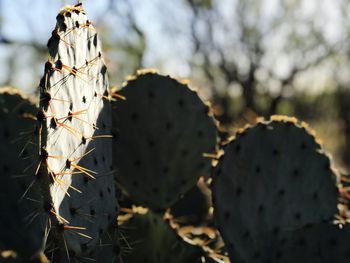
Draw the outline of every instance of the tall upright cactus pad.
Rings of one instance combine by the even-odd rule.
[[[45,66],[45,73],[40,83],[40,109],[38,113],[39,128],[41,141],[40,159],[36,176],[40,177],[46,200],[51,206],[51,215],[54,220],[52,231],[65,250],[75,255],[81,255],[93,248],[98,241],[100,236],[116,216],[118,208],[115,193],[112,171],[111,124],[111,111],[109,98],[107,70],[101,54],[101,45],[95,30],[91,23],[87,18],[81,4],[74,6],[69,6],[63,9],[57,17],[57,24],[48,43],[50,57]]]
[[[118,95],[124,96],[127,100],[118,100],[113,111],[113,126],[117,128],[113,152],[115,161],[119,172],[118,180],[135,202],[157,210],[161,210],[173,204],[179,196],[194,186],[200,176],[209,176],[211,160],[203,155],[207,153],[214,153],[216,144],[216,127],[208,106],[203,103],[195,91],[190,90],[187,86],[169,77],[147,72],[149,73],[140,73],[135,77],[129,80]]]
[[[125,249],[123,259],[127,263],[140,263],[138,262],[161,263],[165,262],[174,263],[180,262],[183,263],[199,263],[202,255],[202,251],[199,247],[186,243],[170,226],[168,222],[159,214],[149,211],[145,214],[134,214],[130,220],[120,226],[121,232],[125,237],[125,244],[121,246]]]
[[[215,218],[219,229],[226,244],[232,262],[263,262],[272,260],[280,241],[285,239],[295,230],[311,224],[332,220],[337,211],[337,205],[338,191],[336,185],[336,177],[330,167],[330,161],[305,125],[292,118],[275,116],[268,122],[261,122],[253,126],[240,131],[233,140],[224,147],[225,154],[220,160],[215,170],[212,187]]]
[[[43,250],[44,244],[44,233],[46,225],[44,213],[41,200],[40,189],[36,180],[32,176],[34,165],[33,161],[36,147],[35,138],[35,117],[36,107],[31,100],[22,96],[18,90],[10,88],[2,88],[0,91],[0,139],[1,143],[0,152],[0,226],[0,254],[2,250],[14,250],[22,260],[29,262],[29,259],[36,255]]]

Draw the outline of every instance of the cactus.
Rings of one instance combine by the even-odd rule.
[[[279,240],[287,238],[295,230],[310,224],[316,224],[325,221],[329,223],[337,212],[337,205],[338,191],[336,185],[337,178],[330,166],[330,161],[306,125],[293,118],[273,116],[269,122],[262,121],[252,127],[239,131],[234,139],[224,147],[225,154],[220,160],[215,170],[212,187],[215,219],[229,252],[230,258],[233,262],[263,262],[272,260]]]
[[[65,7],[58,15],[56,27],[48,43],[50,57],[45,66],[45,73],[40,83],[40,108],[37,114],[38,118],[40,137],[40,156],[36,172],[43,190],[45,202],[51,206],[49,210],[52,221],[51,229],[54,246],[62,248],[62,253],[49,256],[53,260],[63,262],[66,253],[70,257],[78,257],[86,255],[94,249],[102,234],[111,222],[115,219],[118,209],[115,193],[112,167],[111,130],[111,113],[109,97],[107,70],[101,54],[101,45],[94,28],[87,18],[82,6],[78,5]]]
[[[0,91],[0,118],[2,122],[0,126],[1,141],[0,154],[0,167],[1,171],[0,178],[0,195],[1,199],[0,212],[0,255],[2,250],[11,250],[15,252],[18,258],[27,262],[31,259],[37,258],[44,248],[45,231],[46,223],[41,201],[40,190],[36,180],[30,175],[33,170],[33,156],[35,153],[35,120],[34,120],[36,108],[32,101],[20,94],[18,90],[11,88],[2,88]]]
[[[190,263],[201,262],[202,251],[199,247],[188,244],[178,236],[174,229],[171,228],[167,220],[163,218],[160,214],[148,210],[145,214],[133,213],[131,218],[120,226],[121,232],[126,238],[125,244],[121,247],[125,247],[124,258],[125,262],[129,263],[148,262],[156,263],[167,262],[171,263],[173,262]]]
[[[117,129],[113,151],[115,161],[119,174],[117,180],[120,184],[137,204],[141,204],[154,210],[163,210],[171,206],[181,195],[194,186],[199,177],[209,175],[211,160],[202,155],[214,153],[216,144],[216,127],[210,112],[210,108],[204,104],[194,91],[190,90],[187,86],[169,77],[161,76],[151,72],[138,72],[137,76],[129,79],[117,96],[123,96],[127,100],[118,100],[113,111],[113,127]]]
[[[344,263],[349,261],[350,250],[346,241],[348,241],[350,237],[350,229],[348,225],[341,226],[324,223],[309,225],[294,232],[290,239],[280,240],[281,244],[276,254],[277,262],[289,263],[300,262],[311,262],[315,263],[330,262]]]

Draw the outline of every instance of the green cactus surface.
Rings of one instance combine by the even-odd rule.
[[[163,76],[149,72],[143,72],[128,81],[118,94],[127,100],[118,100],[114,103],[113,114],[113,126],[116,130],[113,152],[118,174],[117,180],[137,204],[141,204],[154,210],[163,210],[171,206],[181,195],[194,186],[200,176],[208,176],[210,172],[211,160],[204,154],[212,154],[216,149],[216,126],[210,112],[210,108],[198,97],[197,93],[178,81],[167,76]]]
[[[136,263],[140,262],[159,263],[167,262],[172,263],[178,262],[185,263],[199,263],[202,253],[201,249],[199,247],[186,243],[175,231],[169,224],[169,222],[160,215],[149,210],[146,214],[140,214],[134,213],[130,219],[119,227],[121,232],[125,238],[122,248],[124,248],[123,259],[125,263]]]
[[[330,262],[344,263],[349,261],[350,249],[347,242],[350,237],[350,230],[349,225],[340,226],[327,223],[319,223],[321,224],[308,225],[294,232],[292,236],[287,240],[280,240],[280,245],[275,255],[276,259],[276,262],[290,263],[299,262],[311,262],[315,263]]]
[[[0,205],[0,251],[11,250],[15,252],[18,259],[27,262],[34,258],[42,252],[44,248],[46,220],[41,199],[40,188],[36,179],[32,176],[34,168],[34,156],[36,153],[35,130],[36,124],[35,117],[36,107],[32,100],[20,94],[18,90],[11,88],[0,88],[0,117],[1,121],[0,130],[1,145],[0,150],[0,196],[1,200]]]
[[[224,153],[215,169],[212,188],[215,220],[227,247],[232,262],[272,262],[275,253],[281,239],[286,239],[294,230],[304,227],[309,224],[332,221],[337,211],[338,190],[336,184],[338,179],[330,166],[330,161],[305,124],[299,122],[293,118],[276,116],[267,122],[263,121],[238,132],[235,138],[230,141],[224,148]]]

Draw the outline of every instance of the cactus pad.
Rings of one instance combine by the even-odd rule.
[[[303,227],[307,225],[332,220],[337,211],[337,205],[338,191],[336,185],[336,177],[330,167],[330,161],[305,125],[292,118],[275,116],[268,122],[261,122],[253,126],[240,131],[233,140],[224,147],[225,154],[221,158],[215,170],[212,187],[214,208],[216,222],[226,244],[231,260],[235,262],[263,262],[271,260],[279,240],[287,238],[292,231]]]
[[[120,230],[126,238],[126,243],[121,246],[125,249],[123,260],[129,263],[148,262],[159,263],[166,262],[173,263],[177,262],[186,263],[192,263],[201,262],[200,259],[202,252],[200,248],[187,243],[172,229],[167,221],[159,214],[149,211],[145,214],[133,214],[132,219],[121,225]]]
[[[294,232],[289,240],[281,240],[283,241],[275,255],[277,262],[289,263],[302,262],[311,262],[316,263],[331,262],[344,263],[349,262],[350,249],[347,242],[350,238],[350,229],[348,224],[340,227],[337,225],[322,223],[321,224],[309,225]]]
[[[204,104],[195,92],[172,78],[148,72],[149,73],[140,73],[134,78],[129,80],[119,93],[127,99],[117,101],[113,110],[113,127],[117,128],[113,152],[119,175],[117,179],[130,195],[135,202],[156,210],[162,210],[172,205],[181,195],[194,186],[200,176],[208,176],[210,171],[211,159],[202,155],[206,153],[214,153],[216,144],[216,127],[208,106]]]
[[[31,100],[21,95],[18,90],[10,88],[2,88],[0,91],[0,138],[1,142],[0,153],[0,198],[1,202],[0,207],[0,254],[2,250],[14,250],[18,256],[24,260],[28,260],[43,250],[44,244],[44,233],[46,225],[45,218],[43,211],[39,186],[32,174],[34,169],[33,156],[36,153],[35,130],[36,125],[35,118],[36,107]]]
[[[100,236],[116,216],[117,204],[112,173],[111,122],[111,113],[108,90],[108,81],[107,70],[101,54],[101,45],[95,30],[91,23],[87,18],[82,6],[78,5],[64,8],[57,17],[57,24],[48,43],[50,57],[45,66],[45,73],[40,83],[40,109],[38,113],[39,129],[41,136],[41,152],[36,176],[40,176],[46,201],[52,205],[51,215],[55,222],[52,228],[61,247],[65,248],[66,252],[79,255],[89,251],[98,241]]]

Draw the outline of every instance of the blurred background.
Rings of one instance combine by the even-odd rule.
[[[157,68],[163,74],[191,80],[192,86],[198,88],[201,96],[212,103],[216,115],[222,124],[223,131],[233,131],[247,123],[254,123],[257,116],[268,116],[272,114],[282,114],[293,115],[307,122],[313,127],[338,166],[342,168],[344,174],[350,165],[350,2],[346,0],[176,0],[169,1],[158,0],[83,0],[89,18],[96,26],[104,46],[105,57],[110,73],[111,86],[120,86],[128,75],[133,74],[140,68]],[[43,72],[43,65],[47,58],[46,44],[55,25],[55,18],[61,6],[77,3],[73,1],[50,0],[0,0],[0,86],[16,86],[28,94],[34,94]]]

